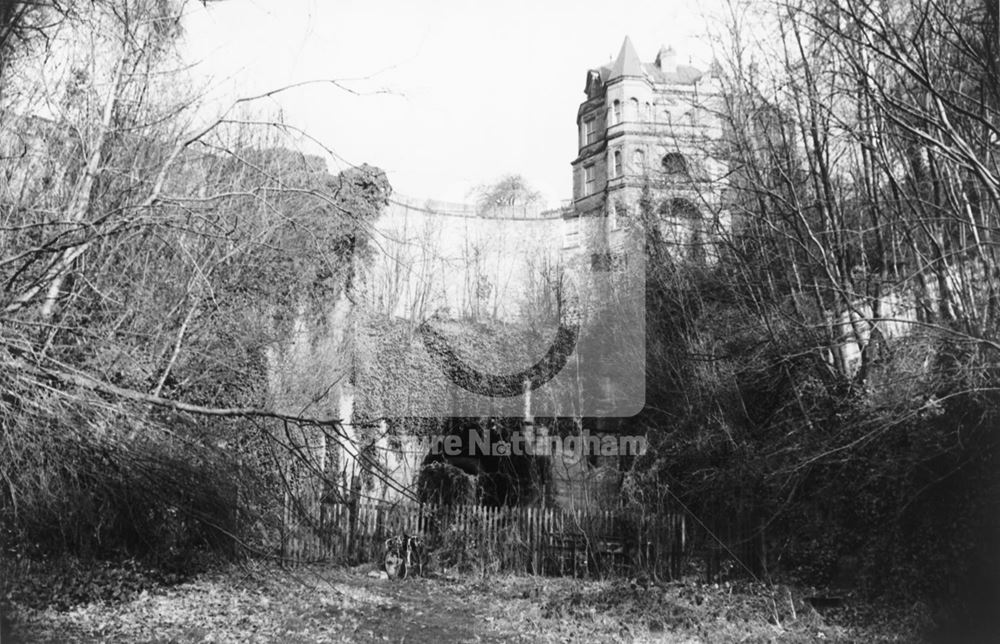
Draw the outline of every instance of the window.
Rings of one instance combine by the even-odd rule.
[[[619,199],[609,206],[608,213],[608,224],[609,230],[617,230],[627,220],[628,214],[627,207],[623,201]]]
[[[639,121],[641,119],[640,108],[640,101],[636,98],[631,98],[630,101],[631,109],[630,118],[635,121]]]
[[[584,121],[584,145],[592,143],[597,140],[597,132],[596,119],[591,118]]]
[[[678,197],[665,200],[660,204],[659,210],[659,214],[672,217],[683,218],[696,219],[700,217],[700,213],[696,205],[687,199]]]
[[[572,219],[567,221],[563,229],[564,237],[564,246],[567,248],[575,247],[579,245],[580,234],[580,221],[581,217],[577,216]]]
[[[649,102],[645,102],[645,120],[652,121],[654,118],[653,105]]]
[[[674,152],[666,154],[662,159],[662,164],[664,172],[668,174],[677,174],[686,175],[688,171],[688,168],[686,160],[682,154]]]
[[[622,120],[622,106],[620,101],[616,99],[613,102],[612,120],[612,124],[619,124]]]
[[[628,212],[628,208],[624,201],[618,200],[615,204],[615,209],[616,223],[621,223],[627,221],[629,213]]]
[[[618,177],[622,175],[622,156],[620,150],[614,150],[612,157],[613,162],[612,165],[612,177]]]
[[[591,255],[591,268],[592,272],[607,272],[611,271],[612,265],[612,255],[608,252],[601,253],[596,253]]]
[[[585,194],[590,194],[594,192],[596,174],[594,165],[589,165],[584,168],[585,188]]]
[[[643,173],[645,170],[645,157],[644,150],[640,149],[636,149],[633,154],[633,163],[638,173]]]

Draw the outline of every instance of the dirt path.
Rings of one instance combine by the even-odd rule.
[[[489,628],[488,604],[479,593],[469,593],[460,582],[443,579],[413,579],[392,582],[371,577],[360,571],[316,567],[290,571],[278,569],[236,570],[150,593],[144,592],[127,602],[80,605],[68,611],[16,609],[13,613],[13,629],[9,641],[26,642],[104,641],[109,642],[441,642],[474,642],[511,641],[510,634],[503,636]]]
[[[392,582],[370,576],[367,569],[349,570],[320,566],[287,570],[271,567],[236,569],[201,577],[192,582],[141,593],[121,602],[84,604],[65,611],[18,608],[13,612],[13,634],[2,642],[262,642],[310,643],[315,642],[660,642],[693,644],[707,642],[834,642],[911,641],[904,635],[882,634],[835,625],[788,594],[785,602],[773,589],[748,587],[742,590],[694,583],[642,586],[626,583],[523,577],[410,579]]]

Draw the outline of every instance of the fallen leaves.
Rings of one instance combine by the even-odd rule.
[[[318,566],[289,569],[257,565],[254,570],[237,568],[206,574],[181,585],[145,588],[122,599],[106,599],[79,604],[71,608],[16,605],[14,632],[29,641],[178,642],[296,642],[397,641],[416,642],[467,641],[576,642],[759,642],[876,641],[867,633],[831,624],[803,602],[798,607],[789,589],[778,590],[762,584],[737,587],[693,583],[639,585],[622,582],[500,576],[488,578],[418,579],[390,582],[370,578],[365,571]]]

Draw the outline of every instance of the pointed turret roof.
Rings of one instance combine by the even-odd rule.
[[[660,47],[655,63],[642,63],[629,37],[626,36],[616,59],[608,64],[589,70],[585,87],[588,97],[593,98],[602,91],[602,86],[622,77],[643,78],[650,82],[680,85],[691,85],[699,81],[703,76],[703,72],[692,65],[676,64],[676,53],[673,47]],[[666,59],[670,63],[665,70],[660,64]]]
[[[626,35],[619,53],[611,68],[608,80],[615,79],[619,77],[642,77],[643,73],[642,64],[629,37]]]

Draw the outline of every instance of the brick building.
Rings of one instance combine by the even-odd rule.
[[[664,239],[670,243],[679,257],[712,259],[713,232],[730,225],[718,186],[726,171],[721,143],[725,132],[719,115],[722,104],[721,84],[717,75],[680,62],[673,48],[661,48],[652,63],[643,63],[627,36],[616,59],[610,64],[588,70],[585,85],[586,99],[580,104],[577,115],[579,137],[578,153],[573,163],[573,208],[566,213],[566,247],[572,249],[583,245],[583,240],[607,239],[613,246],[636,217],[654,215]]]

